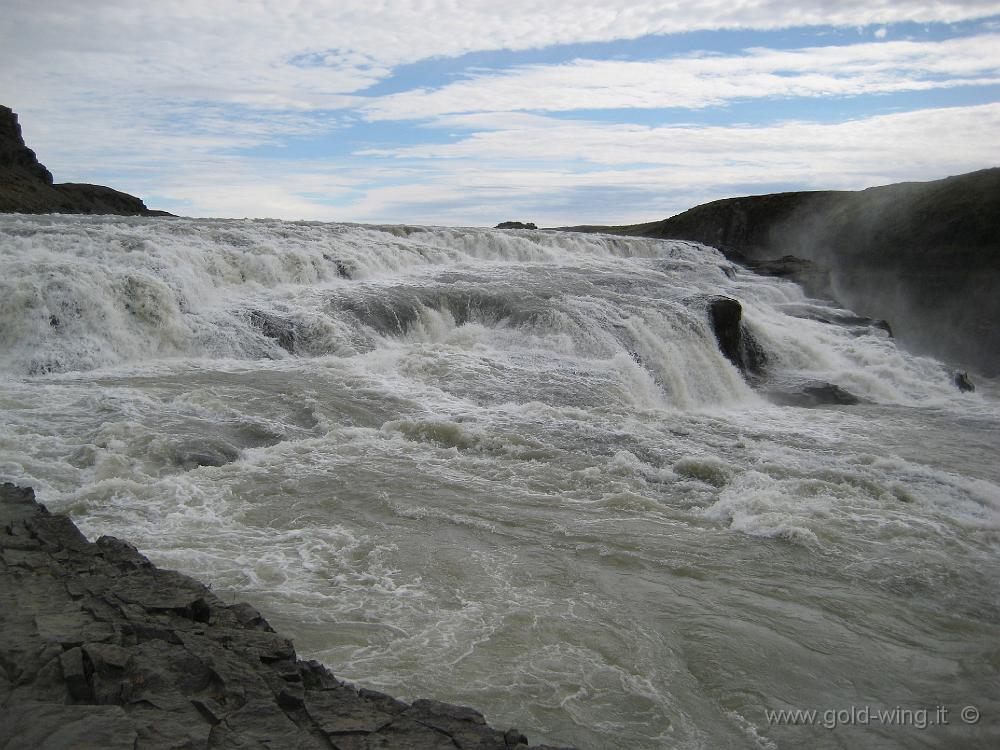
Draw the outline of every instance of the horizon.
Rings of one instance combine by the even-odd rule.
[[[4,102],[18,114],[25,140],[59,182],[100,183],[141,197],[148,206],[187,216],[488,227],[507,220],[533,222],[541,227],[654,222],[706,202],[734,196],[804,190],[854,190],[903,181],[930,181],[999,165],[1000,157],[1000,2],[839,3],[833,11],[817,0],[787,11],[778,2],[707,2],[692,10],[665,8],[663,3],[554,3],[545,8],[509,6],[503,15],[482,2],[435,14],[436,3],[390,2],[373,14],[359,1],[315,5],[294,12],[272,2],[134,6],[103,0],[83,10],[62,0],[31,4],[15,0],[0,23]]]

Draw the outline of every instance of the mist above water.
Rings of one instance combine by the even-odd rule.
[[[1000,238],[995,218],[1000,207],[1000,169],[989,169],[927,183],[902,183],[853,192],[802,193],[790,215],[767,226],[768,252],[775,257],[786,253],[810,260],[829,273],[829,285],[824,292],[860,313],[888,320],[901,344],[908,350],[940,357],[994,378],[1000,371],[997,319],[1000,314],[995,291],[1000,280]]]

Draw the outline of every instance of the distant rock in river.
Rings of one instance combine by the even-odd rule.
[[[506,221],[498,224],[495,228],[498,229],[528,229],[533,230],[537,229],[537,225],[531,222],[526,223],[517,221]]]

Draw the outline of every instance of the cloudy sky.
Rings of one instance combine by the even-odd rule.
[[[0,101],[19,113],[26,139],[59,181],[96,181],[142,196],[149,205],[185,215],[482,225],[515,218],[547,225],[654,221],[716,197],[794,189],[857,188],[909,179],[922,181],[1000,164],[1000,2],[973,0],[707,0],[696,2],[628,0],[281,0],[0,0]]]

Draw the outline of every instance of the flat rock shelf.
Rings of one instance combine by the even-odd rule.
[[[0,487],[0,748],[136,748],[318,748],[344,750],[375,748],[526,748],[528,739],[516,730],[500,731],[489,726],[478,711],[431,700],[401,701],[390,696],[344,683],[319,662],[299,660],[290,641],[276,633],[257,610],[245,603],[226,605],[200,582],[174,571],[158,569],[132,546],[111,536],[89,542],[66,515],[53,515],[35,499],[33,491],[7,483]]]

